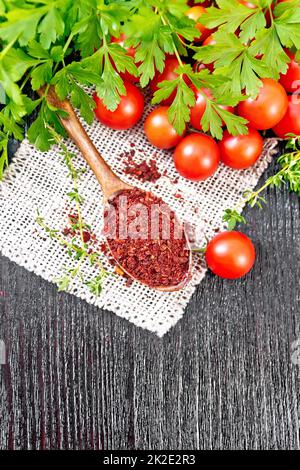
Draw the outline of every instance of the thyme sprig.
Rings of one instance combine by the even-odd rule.
[[[228,229],[233,230],[238,223],[246,223],[246,219],[239,213],[244,206],[248,205],[252,208],[256,206],[262,209],[264,204],[266,204],[266,199],[261,195],[266,189],[275,187],[280,188],[287,186],[291,192],[293,192],[300,196],[300,136],[291,136],[286,145],[285,153],[278,158],[277,162],[280,168],[275,174],[268,178],[262,186],[256,190],[252,191],[246,191],[243,198],[235,208],[226,210],[223,217],[223,221],[228,223]]]
[[[110,275],[105,269],[101,261],[100,254],[94,251],[91,252],[90,248],[85,241],[84,236],[85,230],[90,230],[90,227],[83,219],[81,207],[84,202],[84,198],[80,195],[79,190],[78,183],[82,174],[84,173],[85,169],[76,169],[73,162],[74,154],[70,152],[59,134],[49,125],[45,124],[52,136],[54,141],[59,145],[60,152],[69,171],[68,176],[72,181],[72,190],[67,194],[71,202],[75,202],[76,210],[76,216],[69,216],[72,233],[80,232],[80,241],[75,235],[70,242],[60,234],[59,230],[53,228],[48,225],[38,211],[36,219],[36,223],[43,229],[50,239],[55,240],[66,249],[68,255],[72,261],[72,267],[65,267],[63,275],[53,280],[57,285],[59,291],[68,291],[73,281],[78,278],[85,284],[94,295],[99,296],[102,292],[105,279]],[[82,267],[87,260],[90,264],[99,267],[99,274],[91,279],[85,280],[82,272]]]

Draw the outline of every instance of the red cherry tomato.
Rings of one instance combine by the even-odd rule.
[[[247,135],[243,135],[233,136],[227,131],[224,132],[222,140],[219,142],[219,146],[221,154],[221,161],[226,165],[234,169],[245,169],[253,165],[257,161],[261,154],[263,149],[263,139],[259,133],[259,132],[254,129],[249,128]]]
[[[187,12],[186,10],[185,15],[196,22],[196,27],[201,34],[200,37],[194,38],[194,42],[198,43],[203,41],[204,40],[209,36],[211,31],[201,24],[201,20],[200,19],[202,15],[206,12],[206,10],[203,6],[199,5],[198,5],[191,7]]]
[[[206,261],[208,266],[212,272],[222,278],[229,279],[237,279],[243,276],[249,272],[253,266],[255,261],[255,249],[251,240],[245,235],[236,231],[230,231],[221,233],[214,237],[208,244],[206,254]]]
[[[281,76],[279,81],[288,93],[300,92],[300,65],[295,59],[295,55],[290,52],[291,51],[286,51],[291,60],[290,61],[286,74],[282,75]]]
[[[260,130],[268,129],[274,127],[284,116],[287,110],[288,104],[288,100],[287,95],[283,87],[272,79],[262,79],[263,85],[257,98],[255,99],[250,98],[245,101],[240,102],[238,106],[238,114],[248,120],[250,127]]]
[[[211,137],[204,134],[197,134],[193,133],[182,139],[176,148],[173,156],[176,169],[184,177],[193,181],[197,181],[204,180],[213,175],[217,169],[220,161],[220,152],[217,144]]]
[[[142,94],[138,88],[129,82],[124,82],[126,90],[126,95],[121,97],[120,103],[115,111],[111,111],[106,108],[101,99],[95,93],[94,98],[96,104],[95,113],[99,121],[103,124],[115,130],[125,130],[132,127],[141,119],[144,108],[144,99]]]
[[[283,118],[273,129],[276,135],[282,138],[286,138],[287,134],[291,134],[300,135],[300,95],[293,95],[288,97],[289,103],[287,112]]]
[[[206,108],[206,99],[205,94],[209,99],[213,99],[213,95],[211,93],[209,89],[204,88],[197,90],[193,85],[192,88],[195,94],[196,100],[195,107],[191,108],[190,117],[190,122],[192,127],[198,130],[202,130],[201,121]],[[229,106],[221,105],[220,107],[234,114],[235,110],[233,107]]]
[[[135,59],[136,50],[132,47],[128,47],[124,45],[126,39],[126,35],[122,32],[121,34],[118,38],[114,37],[111,38],[111,42],[119,44],[126,49],[127,53],[127,55]],[[139,78],[137,75],[137,77],[133,75],[126,71],[126,72],[120,74],[124,81],[125,80],[130,81],[130,82],[135,83],[139,82]],[[139,62],[135,65],[139,66]]]
[[[178,75],[175,71],[180,65],[178,61],[175,57],[171,56],[166,58],[165,65],[164,69],[162,73],[156,72],[156,73],[153,79],[150,83],[150,88],[153,93],[158,90],[158,84],[165,80],[171,81],[177,79]],[[167,99],[164,100],[159,104],[167,106],[171,105],[176,95],[176,89]],[[188,77],[184,77],[185,83],[189,83]]]
[[[182,139],[183,136],[179,135],[174,128],[170,123],[168,117],[168,107],[159,106],[150,113],[146,119],[144,126],[144,129],[147,137],[151,144],[161,149],[169,149],[176,146]]]

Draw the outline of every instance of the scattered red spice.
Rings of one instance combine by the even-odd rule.
[[[183,228],[179,223],[174,212],[166,205],[162,199],[150,193],[137,189],[132,190],[125,190],[118,194],[110,203],[105,215],[105,225],[104,230],[111,252],[115,259],[124,270],[133,277],[152,287],[169,287],[176,286],[187,280],[189,271],[190,252]],[[168,233],[166,238],[165,226],[166,218],[168,222]],[[158,215],[154,222],[153,213]],[[124,227],[127,232],[125,237],[123,233]]]
[[[81,236],[79,226],[77,226],[78,222],[78,214],[73,213],[69,213],[68,216],[68,220],[70,225],[66,226],[62,231],[62,234],[67,237],[73,237],[77,236],[79,239]],[[83,240],[86,244],[90,243],[93,247],[97,247],[98,241],[96,235],[93,233],[87,228],[86,227],[83,231]],[[90,248],[89,253],[89,254],[93,252]]]
[[[127,279],[125,285],[126,287],[130,287],[134,281],[131,277],[127,277]]]
[[[179,182],[179,177],[173,178],[175,179],[170,178],[166,169],[165,169],[162,174],[162,176],[163,176],[169,179],[170,181],[173,185],[177,185]]]
[[[98,252],[102,252],[106,257],[109,264],[115,268],[115,273],[121,276],[125,279],[125,283],[126,287],[130,287],[133,281],[118,265],[116,261],[113,257],[110,251],[107,243],[98,241],[95,233],[91,232],[92,231],[87,229],[83,231],[83,237],[84,243],[89,244],[89,248],[87,250],[87,254],[91,255]],[[68,220],[71,225],[66,227],[62,230],[62,234],[67,237],[72,238],[76,236],[80,241],[80,232],[79,228],[74,229],[74,227],[78,222],[78,215],[74,213],[68,213]]]
[[[149,161],[143,160],[139,163],[136,162],[134,158],[135,154],[135,150],[133,148],[132,150],[123,152],[120,156],[123,158],[124,166],[124,173],[133,176],[137,179],[143,182],[156,182],[162,176],[158,169],[157,164],[155,159],[150,159]],[[131,148],[133,145],[131,143]]]
[[[91,234],[87,231],[83,231],[83,239],[84,243],[88,243],[91,239]]]
[[[63,235],[65,236],[74,235],[74,232],[72,228],[70,227],[65,227],[62,232]]]

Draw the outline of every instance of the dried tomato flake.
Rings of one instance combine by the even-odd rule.
[[[125,190],[118,194],[109,204],[106,214],[104,233],[107,239],[110,250],[115,259],[124,270],[133,277],[152,287],[170,287],[178,285],[187,279],[189,270],[190,252],[183,228],[176,217],[174,212],[166,205],[162,199],[142,190],[135,189],[133,190]]]
[[[121,156],[124,160],[123,159],[124,165],[124,173],[130,175],[143,182],[156,182],[162,176],[158,169],[156,161],[153,159],[148,160],[150,161],[143,160],[138,164],[134,159],[135,154],[135,150],[131,149],[130,151],[125,151]]]
[[[83,231],[83,239],[84,243],[88,243],[89,242],[91,238],[91,234],[87,231]]]

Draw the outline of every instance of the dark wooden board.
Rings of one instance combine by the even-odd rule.
[[[110,312],[100,310],[70,295],[57,292],[55,287],[4,258],[0,258],[0,338],[6,342],[9,364],[0,367],[0,448],[31,449],[39,448],[106,449],[300,449],[300,367],[292,362],[293,344],[300,336],[299,280],[300,276],[300,220],[299,199],[285,191],[270,190],[269,206],[263,212],[257,209],[245,211],[250,225],[245,229],[257,245],[257,261],[251,275],[237,282],[224,281],[208,274],[197,290],[182,320],[162,339],[133,326]]]

